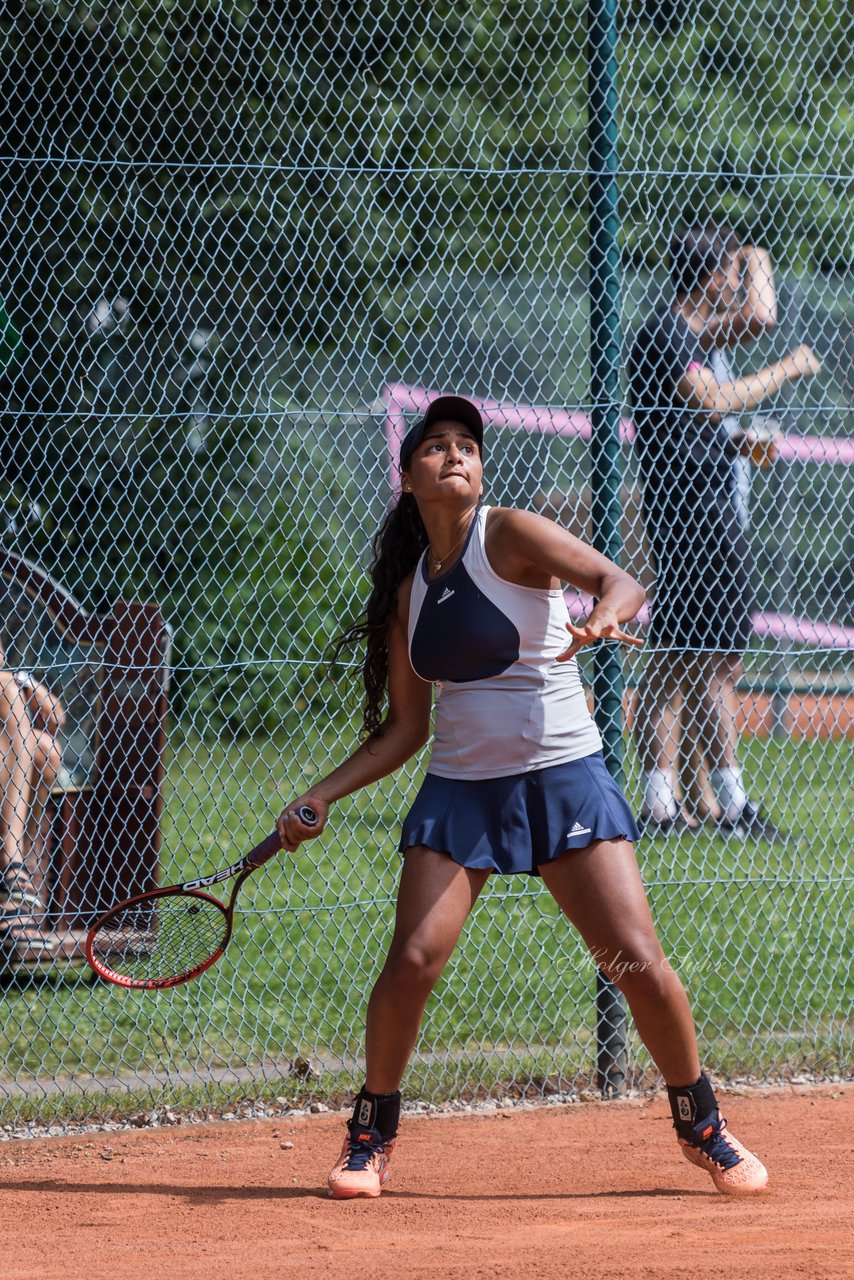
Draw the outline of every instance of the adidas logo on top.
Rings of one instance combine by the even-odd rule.
[[[567,834],[567,840],[581,835],[587,835],[592,834],[591,828],[581,826],[580,822],[575,822],[571,830]]]

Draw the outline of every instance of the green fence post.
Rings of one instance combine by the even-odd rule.
[[[617,562],[621,551],[620,367],[621,361],[619,228],[618,192],[617,7],[616,0],[590,0],[588,12],[588,106],[590,354],[592,415],[591,472],[593,537],[597,548]],[[604,1097],[622,1093],[626,1075],[626,1010],[621,994],[601,970],[597,970],[597,1084]],[[597,723],[602,734],[606,764],[618,781],[622,775],[622,664],[617,645],[599,644],[594,654],[594,693]]]

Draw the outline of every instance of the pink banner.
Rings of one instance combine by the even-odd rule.
[[[825,465],[838,465],[849,466],[854,465],[854,439],[812,436],[801,436],[793,434],[783,434],[778,445],[780,459],[784,461],[792,461]]]
[[[586,439],[591,437],[592,427],[589,416],[582,412],[524,406],[506,402],[482,401],[482,412],[492,425],[513,430],[526,430]],[[854,439],[825,436],[805,436],[789,433],[782,435],[778,446],[780,459],[784,461],[830,465],[854,466]],[[406,431],[406,416],[420,413],[441,393],[394,382],[386,387],[382,399],[387,411],[386,425],[391,461],[395,468],[400,444]],[[635,429],[632,420],[623,416],[620,421],[621,440],[629,443],[634,439]]]

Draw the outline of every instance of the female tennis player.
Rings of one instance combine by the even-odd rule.
[[[474,405],[459,396],[437,398],[404,438],[400,453],[402,492],[375,537],[371,592],[364,617],[341,635],[334,651],[366,640],[364,725],[368,738],[342,765],[289,804],[277,823],[283,847],[291,851],[323,830],[331,803],[395,771],[427,742],[435,688],[435,727],[428,772],[402,828],[403,867],[392,943],[367,1009],[366,1077],[328,1184],[332,1198],[377,1197],[387,1179],[399,1121],[401,1081],[415,1045],[425,1004],[490,873],[536,873],[628,1001],[637,1029],[667,1084],[678,1142],[686,1158],[709,1173],[719,1191],[737,1195],[762,1189],[768,1180],[763,1165],[728,1133],[709,1080],[701,1071],[691,1011],[680,981],[666,962],[654,928],[631,842],[639,833],[626,800],[604,766],[599,733],[587,707],[574,656],[583,646],[600,639],[639,644],[621,629],[643,603],[643,590],[631,577],[595,550],[537,513],[482,505],[483,420]],[[560,584],[567,581],[598,600],[583,626],[570,624]],[[308,828],[296,814],[300,804],[315,810],[319,823]]]

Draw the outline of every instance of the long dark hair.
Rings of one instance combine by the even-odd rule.
[[[364,699],[362,706],[363,731],[369,738],[381,735],[382,712],[387,689],[389,660],[387,633],[400,585],[415,567],[429,540],[413,494],[401,493],[397,503],[388,511],[373,540],[370,573],[372,588],[363,614],[333,641],[329,651],[330,668],[334,667],[345,648],[367,642],[362,670]]]

